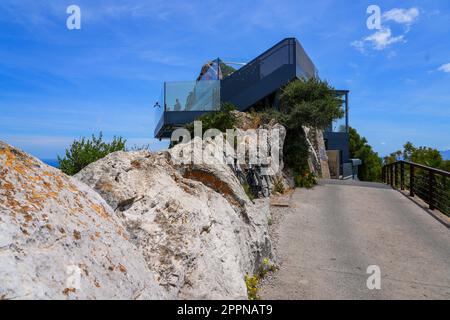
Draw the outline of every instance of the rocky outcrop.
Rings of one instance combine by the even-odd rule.
[[[245,112],[234,111],[233,114],[237,119],[238,135],[247,135],[248,130],[263,129],[268,130],[270,139],[270,132],[277,129],[280,134],[279,144],[280,158],[280,165],[276,173],[273,173],[270,178],[272,185],[279,181],[283,182],[285,188],[293,188],[294,186],[293,171],[289,168],[285,168],[283,161],[283,147],[286,136],[286,128],[274,120],[272,120],[268,123],[263,123],[262,119],[256,114]],[[324,139],[323,131],[319,129],[303,126],[304,138],[299,136],[299,139],[306,139],[309,149],[309,156],[307,160],[310,171],[318,177],[328,179],[330,178],[330,173]],[[269,138],[267,149],[268,147],[270,149],[271,142]]]
[[[166,292],[156,283],[156,276],[151,270],[134,242],[134,234],[129,233],[121,220],[105,201],[93,190],[77,180],[69,177],[34,158],[0,141],[0,299],[160,299],[166,297]]]
[[[311,172],[312,172],[318,177],[326,179],[330,179],[330,171],[328,163],[328,159],[324,142],[323,131],[321,130],[304,126],[303,129],[305,133],[305,137],[308,144],[309,145],[310,155],[308,159],[308,164]]]
[[[0,142],[0,298],[145,299],[173,298],[178,299],[246,299],[247,293],[244,276],[258,273],[266,259],[273,260],[273,255],[268,230],[270,216],[268,200],[250,200],[232,169],[226,162],[225,150],[232,148],[220,133],[217,137],[177,145],[169,150],[157,153],[147,151],[117,152],[89,165],[72,178],[28,155]],[[271,174],[272,185],[282,180],[287,189],[293,185],[292,178],[284,167],[282,153],[286,131],[284,127],[276,123],[262,124],[242,113],[244,127],[236,131],[238,136],[247,136],[240,143],[256,143],[247,131],[261,127],[267,130],[269,139],[261,148],[269,150],[274,146],[280,150],[279,166]],[[324,140],[316,133],[308,136],[310,145],[319,160],[313,167],[322,170],[319,154]],[[270,134],[277,130],[279,139],[272,141]],[[194,145],[201,145],[200,152],[194,151]]]
[[[96,190],[108,203],[123,222],[130,235],[130,239],[141,251],[150,269],[155,271],[158,281],[166,290],[169,297],[183,299],[245,299],[247,294],[244,278],[246,274],[252,274],[257,272],[265,258],[272,259],[271,244],[268,233],[269,208],[267,200],[250,201],[239,182],[228,165],[223,161],[224,153],[216,152],[223,140],[221,138],[209,139],[203,144],[202,153],[209,161],[192,161],[183,164],[181,160],[186,157],[197,156],[192,149],[194,142],[178,145],[169,151],[154,153],[146,151],[113,153],[82,170],[76,177]]]

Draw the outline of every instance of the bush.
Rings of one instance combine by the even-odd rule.
[[[275,181],[273,190],[274,192],[275,193],[284,194],[285,190],[282,178],[278,177]]]
[[[370,181],[374,182],[381,181],[381,175],[382,161],[376,152],[374,152],[372,148],[368,143],[366,138],[360,136],[357,131],[353,128],[349,128],[349,145],[350,157],[356,159],[362,160],[362,165],[358,169],[358,178],[363,181]]]
[[[294,177],[295,186],[298,188],[311,188],[317,184],[317,180],[315,175],[312,173],[308,171],[306,171],[302,174],[299,174]]]
[[[248,300],[261,300],[261,298],[258,294],[258,291],[259,277],[255,275],[253,276],[245,275],[245,283],[247,288]]]
[[[102,133],[101,131],[97,139],[93,134],[91,139],[87,139],[84,137],[79,141],[75,140],[71,145],[69,149],[66,150],[64,159],[58,156],[59,168],[65,173],[69,175],[74,175],[91,163],[96,161],[115,151],[124,151],[126,141],[121,137],[114,137],[112,142],[108,143],[104,142]]]
[[[252,202],[255,198],[255,196],[252,191],[250,185],[246,182],[244,182],[242,186],[246,194]]]
[[[225,103],[221,106],[221,110],[217,112],[212,112],[206,113],[198,118],[196,121],[202,121],[202,135],[206,131],[210,129],[217,129],[222,132],[226,132],[227,129],[231,129],[235,128],[238,119],[234,113],[232,112],[236,110],[234,105],[229,103]],[[189,123],[184,127],[191,132],[192,137],[194,133],[194,123]]]
[[[343,118],[344,112],[342,108],[343,101],[335,94],[335,90],[325,81],[315,78],[310,79],[296,80],[290,83],[284,88],[280,98],[281,100],[281,112],[286,115],[285,123],[288,128],[297,128],[302,126],[306,126],[320,129],[324,129],[330,126],[335,119]]]
[[[294,170],[295,175],[301,176],[308,171],[308,166],[307,161],[309,154],[309,149],[303,128],[303,126],[320,129],[324,129],[330,126],[334,120],[341,118],[344,114],[342,107],[343,100],[336,96],[334,88],[327,83],[328,82],[313,78],[309,79],[295,80],[284,87],[280,97],[280,110],[266,110],[262,112],[261,117],[263,121],[268,122],[274,119],[283,125],[287,128],[287,132],[284,145],[284,160],[287,166]]]

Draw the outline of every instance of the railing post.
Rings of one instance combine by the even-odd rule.
[[[414,197],[414,165],[410,163],[409,166],[410,164],[410,196],[413,197]]]
[[[430,210],[434,210],[435,209],[434,202],[434,194],[433,196],[434,190],[434,175],[433,171],[429,170],[429,206]]]
[[[386,180],[386,184],[389,184],[389,167],[387,164],[385,167],[385,174]]]
[[[387,184],[390,185],[391,177],[391,169],[390,165],[387,165],[386,169],[387,171]]]
[[[404,189],[404,162],[401,162],[400,165],[400,185],[402,192]]]
[[[394,165],[394,188],[397,189],[398,183],[398,165],[397,161]]]
[[[391,164],[390,169],[390,183],[391,187],[394,187],[394,166],[395,165]]]

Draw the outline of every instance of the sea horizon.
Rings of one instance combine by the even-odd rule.
[[[59,163],[57,159],[39,159],[46,164],[55,168],[58,168],[59,170]]]

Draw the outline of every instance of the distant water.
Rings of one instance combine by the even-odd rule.
[[[59,164],[57,159],[41,159],[41,161],[48,165],[53,166],[51,167],[59,168]]]
[[[446,150],[448,151],[441,151],[441,154],[444,160],[450,160],[450,150]]]

